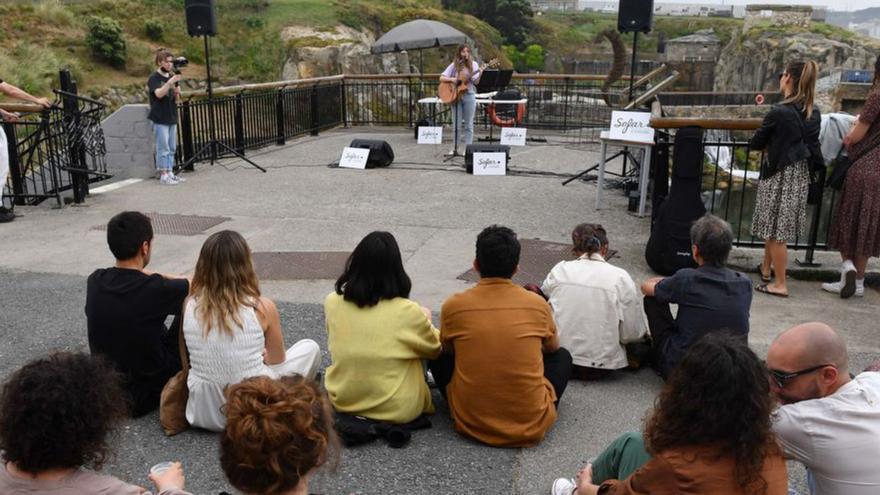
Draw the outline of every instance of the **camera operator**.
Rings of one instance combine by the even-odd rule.
[[[174,73],[174,61],[172,53],[166,49],[160,48],[156,53],[157,71],[151,75],[147,83],[149,94],[150,111],[148,117],[153,123],[156,146],[156,167],[159,174],[160,184],[167,185],[176,185],[184,180],[173,173],[174,158],[176,150],[176,143],[177,117],[176,104],[180,94],[179,82],[182,77],[179,73]]]
[[[19,120],[19,114],[14,112],[10,112],[0,109],[0,223],[11,222],[15,217],[13,212],[2,205],[3,192],[9,171],[8,146],[6,135],[1,122],[15,122]],[[48,109],[52,105],[48,99],[35,97],[15,86],[4,81],[0,77],[0,93],[21,100],[30,102],[41,106]]]

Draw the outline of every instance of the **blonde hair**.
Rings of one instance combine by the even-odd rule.
[[[233,324],[240,326],[243,324],[239,316],[239,310],[242,305],[256,307],[260,296],[259,283],[253,267],[250,249],[244,238],[235,231],[225,230],[211,235],[202,246],[192,283],[192,295],[199,300],[196,316],[204,325],[206,336],[214,327],[231,336]]]
[[[793,103],[798,104],[802,106],[806,117],[810,118],[814,106],[815,86],[819,71],[818,64],[814,61],[798,62],[790,62],[786,67],[786,71],[794,81],[795,91],[792,95],[786,98],[782,103],[786,104]]]

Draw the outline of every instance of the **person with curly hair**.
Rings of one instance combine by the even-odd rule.
[[[767,368],[741,338],[721,333],[711,333],[702,338],[690,348],[670,377],[655,402],[654,411],[647,417],[644,435],[626,434],[618,439],[593,462],[578,472],[576,480],[561,478],[554,483],[552,493],[556,495],[623,495],[721,494],[736,495],[785,495],[787,491],[787,472],[785,462],[772,429],[771,413],[775,404],[771,396]]]
[[[187,379],[189,394],[186,407],[186,418],[190,425],[214,431],[222,431],[226,419],[221,409],[225,401],[224,390],[227,386],[258,375],[273,377],[300,375],[313,379],[320,363],[320,347],[311,339],[301,339],[285,349],[279,312],[273,301],[261,295],[248,243],[237,231],[224,230],[211,235],[203,244],[196,267],[192,284],[192,295],[184,303],[182,326],[191,366]]]
[[[277,380],[261,376],[248,379],[228,388],[226,411],[227,419],[220,443],[220,462],[227,479],[235,488],[248,495],[304,495],[308,493],[309,479],[314,470],[330,460],[338,461],[338,444],[333,427],[332,414],[325,392],[313,381],[299,377],[283,377]]]
[[[118,495],[150,495],[144,488],[129,484],[114,477],[97,473],[111,453],[106,438],[128,414],[127,405],[120,375],[106,360],[79,353],[60,352],[30,362],[11,375],[5,383],[0,394],[0,449],[3,463],[0,469],[0,493],[5,495],[24,494],[32,495],[45,494],[88,495],[103,493]],[[185,481],[180,463],[174,463],[172,468],[160,474],[150,474],[160,495],[189,495],[183,489]]]

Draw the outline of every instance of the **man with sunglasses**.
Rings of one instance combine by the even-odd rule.
[[[847,352],[844,341],[832,328],[823,323],[813,322],[796,326],[780,334],[771,345],[767,357],[771,389],[781,404],[774,417],[774,430],[787,457],[800,461],[807,467],[809,484],[812,495],[863,495],[880,493],[880,377],[879,372],[864,372],[852,378],[849,373]]]

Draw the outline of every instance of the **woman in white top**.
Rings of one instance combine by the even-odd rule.
[[[456,138],[459,142],[463,137],[466,145],[472,144],[473,138],[473,124],[476,106],[476,87],[482,74],[480,67],[473,59],[470,47],[464,43],[457,47],[455,58],[439,77],[441,82],[455,82],[457,91],[462,83],[467,87],[460,96],[452,105],[453,116],[455,120]],[[457,150],[457,141],[454,148]]]
[[[626,271],[605,261],[608,248],[606,233],[601,226],[587,223],[576,226],[572,233],[573,253],[579,258],[558,263],[547,276],[541,288],[552,307],[561,345],[572,353],[574,366],[573,377],[583,379],[592,379],[600,377],[610,371],[628,366],[627,351],[624,344],[643,341],[648,333],[638,288]]]
[[[285,351],[279,315],[275,304],[268,298],[261,296],[248,245],[239,233],[232,231],[221,231],[210,236],[202,247],[191,286],[191,295],[184,303],[183,329],[191,366],[188,377],[189,396],[186,409],[186,418],[191,425],[219,432],[225,427],[225,416],[221,409],[225,403],[224,388],[248,378],[263,375],[275,378],[286,375],[301,375],[311,379],[316,374],[320,359],[320,349],[312,339],[302,339]]]

